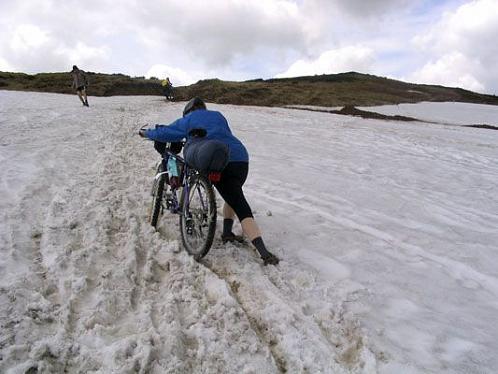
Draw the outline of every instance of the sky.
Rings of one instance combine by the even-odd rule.
[[[87,71],[162,78],[169,77],[174,85],[187,85],[202,79],[215,78],[238,81],[260,78],[286,77],[355,71],[418,83],[429,83],[462,88],[498,95],[498,0],[369,0],[210,0],[150,0],[146,1],[130,0],[113,1],[109,0],[0,0],[0,71],[16,71],[29,73],[67,71],[75,64]]]

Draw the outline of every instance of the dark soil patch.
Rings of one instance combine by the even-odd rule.
[[[418,121],[415,118],[397,115],[392,116],[390,115],[385,115],[375,112],[360,110],[355,107],[350,105],[345,105],[341,110],[337,111],[332,111],[332,113],[343,115],[347,115],[358,116],[363,118],[376,119],[386,120],[407,121]]]
[[[313,108],[293,107],[287,107],[291,109],[305,110],[319,112],[323,112],[335,114],[344,115],[356,116],[369,119],[389,120],[402,121],[420,121],[415,118],[397,115],[392,116],[368,111],[360,110],[355,107],[351,105],[347,105],[342,108],[343,109],[337,110],[317,109]]]
[[[498,130],[498,126],[489,125],[485,124],[474,124],[472,125],[465,125],[464,127],[482,128],[485,129]]]

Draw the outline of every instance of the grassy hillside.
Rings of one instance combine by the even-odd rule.
[[[162,91],[160,81],[156,79],[146,79],[143,77],[137,77],[133,78],[129,76],[121,74],[106,74],[87,72],[87,76],[89,81],[88,94],[96,96],[129,95],[160,95]],[[69,72],[59,73],[43,73],[32,75],[21,73],[12,73],[0,72],[0,89],[27,91],[62,93],[75,93],[71,87],[72,83],[72,79]]]
[[[212,102],[237,104],[274,106],[293,105],[338,106],[351,105],[373,105],[407,103],[426,101],[455,101],[498,105],[498,96],[484,95],[457,88],[449,88],[440,86],[413,84],[375,76],[351,72],[339,74],[280,79],[260,80],[241,82],[228,82],[215,79],[200,81],[193,85],[177,89],[176,96],[178,100],[198,96]]]
[[[264,80],[260,79],[242,82],[223,81],[218,79],[202,80],[193,85],[175,88],[175,100],[187,100],[196,95],[210,102],[249,105],[279,106],[290,105],[342,106],[347,105],[373,105],[407,103],[426,101],[454,101],[498,105],[498,96],[480,94],[457,88],[449,88],[441,86],[413,84],[380,77],[352,72],[339,74]],[[161,95],[162,89],[159,80],[140,77],[133,78],[122,74],[112,74],[88,73],[90,83],[88,94],[98,96],[125,95]],[[31,75],[20,73],[0,73],[0,89],[49,92],[72,93],[70,73],[46,73]]]

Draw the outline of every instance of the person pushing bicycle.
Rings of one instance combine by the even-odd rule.
[[[220,112],[208,110],[204,101],[199,98],[193,98],[186,105],[183,111],[183,117],[166,126],[161,126],[154,129],[140,129],[139,135],[155,141],[164,142],[179,142],[185,138],[189,139],[192,130],[205,132],[204,138],[221,141],[229,147],[229,160],[227,166],[222,170],[220,180],[213,183],[225,202],[223,209],[223,231],[221,238],[223,242],[242,242],[243,238],[232,232],[235,214],[237,215],[242,227],[243,232],[249,239],[259,253],[265,264],[277,265],[279,261],[278,257],[271,253],[266,247],[249,205],[244,195],[242,188],[248,175],[249,159],[248,153],[242,142],[233,135],[226,119]]]

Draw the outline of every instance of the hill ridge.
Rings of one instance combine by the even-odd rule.
[[[460,88],[453,88],[436,85],[410,83],[383,77],[351,71],[342,73],[284,78],[254,79],[243,81],[226,81],[215,78],[201,80],[192,85],[175,87],[175,96],[178,101],[187,100],[197,95],[209,102],[224,104],[267,106],[302,105],[333,106],[355,105],[359,106],[410,103],[425,101],[452,101],[498,105],[498,97],[494,95],[481,94]],[[89,95],[102,96],[127,95],[163,95],[160,80],[156,78],[132,77],[122,74],[109,74],[88,72],[90,82]],[[0,72],[0,89],[11,90],[63,93],[73,93],[69,72],[31,74]]]

